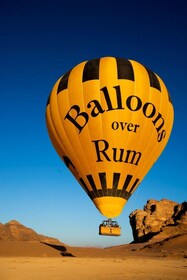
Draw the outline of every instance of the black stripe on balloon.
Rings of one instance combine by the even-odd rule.
[[[127,193],[126,189],[129,184],[132,178],[132,177],[130,178],[130,176],[133,176],[131,175],[127,175],[126,180],[124,184],[124,186],[121,192],[120,196],[128,200],[132,193],[135,188],[136,188],[139,181],[139,179],[137,178],[128,192]],[[129,182],[129,178],[130,180]]]
[[[130,61],[126,59],[122,58],[116,58],[117,65],[118,79],[125,79],[129,80],[134,81],[134,73],[132,65]]]
[[[93,60],[87,61],[84,67],[82,80],[83,82],[91,80],[99,79],[99,69],[100,59],[95,59]]]
[[[81,185],[82,185],[88,196],[92,199],[96,198],[95,197],[94,193],[89,191],[88,187],[87,186],[82,178],[79,179]]]
[[[57,95],[59,93],[63,90],[67,89],[68,85],[68,81],[71,70],[69,71],[68,72],[64,74],[59,83],[57,90]]]
[[[65,156],[63,156],[63,159],[66,166],[67,167],[70,169],[71,165],[73,167],[76,172],[76,169],[74,165],[70,159],[69,157]]]
[[[97,196],[95,197],[100,197],[111,196],[115,196],[114,193],[115,192],[111,189],[103,189],[105,190],[101,189],[98,189],[97,192]]]
[[[172,104],[171,96],[170,95],[169,91],[167,91],[168,93],[168,98],[170,103]]]
[[[120,176],[122,174],[118,173],[113,173],[113,182],[112,186],[113,192],[113,196],[116,196],[116,194],[119,182]]]
[[[130,193],[125,190],[118,190],[121,192],[118,193],[119,197],[121,197],[127,200],[128,200],[131,195],[131,193]]]
[[[106,190],[107,189],[106,174],[105,172],[101,172],[103,173],[99,173],[99,178],[101,183],[102,189],[102,190]]]
[[[52,94],[50,94],[47,101],[46,106],[47,107],[50,102],[50,95]]]
[[[94,179],[92,175],[90,174],[86,176],[89,182],[91,187],[92,187],[92,191],[89,190],[86,184],[82,178],[80,178],[80,182],[84,189],[88,195],[93,201],[94,198],[110,196],[115,197],[120,197],[125,199],[128,200],[131,195],[133,191],[137,186],[138,182],[139,184],[139,180],[138,177],[132,185],[129,192],[126,191],[126,189],[132,181],[133,176],[129,174],[126,177],[122,191],[121,189],[117,189],[118,187],[120,177],[120,173],[113,173],[113,188],[111,189],[107,189],[106,174],[105,172],[101,172],[103,173],[99,173],[100,182],[101,182],[102,189],[97,189],[97,187],[94,181]]]
[[[128,174],[125,180],[122,190],[126,190],[126,189],[128,186],[133,176]]]
[[[93,194],[94,192],[97,197],[98,195],[98,191],[96,186],[92,175],[88,175],[86,176],[93,190]]]
[[[90,199],[92,199],[100,197],[112,196],[113,197],[119,197],[124,198],[128,200],[128,199],[131,195],[132,194],[124,190],[122,193],[122,190],[104,189],[106,190],[98,189],[97,194],[97,196],[92,190],[90,193],[91,195],[89,196],[93,197]]]
[[[139,181],[139,179],[137,178],[129,191],[129,193],[132,193],[137,186],[137,185]]]
[[[159,90],[160,92],[161,90],[161,89],[159,81],[156,75],[156,74],[146,67],[145,68],[148,74],[150,82],[150,86]]]
[[[119,173],[113,173],[113,190],[116,190],[118,187],[118,185],[120,177],[121,174]]]

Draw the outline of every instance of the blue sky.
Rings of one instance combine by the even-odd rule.
[[[108,246],[127,243],[133,239],[128,217],[132,210],[143,207],[148,199],[158,199],[167,198],[180,203],[187,199],[186,159],[187,113],[186,104],[187,80],[186,76],[187,54],[187,38],[186,34],[187,24],[184,1],[116,1],[98,1],[90,2],[80,1],[70,2],[57,0],[49,1],[24,1],[2,0],[0,10],[0,94],[1,98],[0,123],[0,222],[5,223],[10,220],[15,219],[43,234],[55,237],[68,244],[82,246]],[[104,219],[67,169],[54,150],[49,139],[45,123],[45,109],[48,96],[53,85],[59,77],[80,62],[104,56],[113,56],[136,60],[156,72],[165,82],[170,92],[175,111],[175,118],[174,127],[168,144],[162,155],[142,182],[138,189],[130,199],[118,220],[122,228],[122,236],[118,238],[98,236],[98,225]]]

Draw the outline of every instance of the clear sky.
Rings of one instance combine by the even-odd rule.
[[[0,11],[0,108],[0,222],[5,223],[10,220],[15,219],[40,233],[58,238],[67,244],[85,246],[108,246],[127,243],[133,239],[128,215],[135,209],[142,209],[148,199],[158,199],[167,198],[180,203],[187,200],[186,138],[187,134],[187,66],[187,22],[185,1],[166,1],[162,0],[154,1],[129,1],[121,0],[117,1],[99,0],[92,1],[34,0],[1,0]],[[156,72],[165,82],[171,95],[175,110],[175,118],[174,127],[168,145],[157,162],[142,182],[138,189],[129,200],[122,214],[118,220],[122,228],[122,237],[106,237],[98,235],[98,226],[103,218],[58,156],[53,148],[48,135],[45,123],[45,111],[47,99],[55,81],[63,74],[77,64],[83,61],[104,56],[113,56],[136,60]]]

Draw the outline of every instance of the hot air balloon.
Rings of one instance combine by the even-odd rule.
[[[105,57],[80,63],[58,79],[53,88],[49,97],[46,108],[46,122],[50,138],[55,149],[102,215],[108,218],[100,226],[99,234],[110,235],[120,235],[120,227],[111,219],[119,216],[125,204],[164,149],[169,139],[173,125],[174,113],[173,107],[169,93],[164,83],[158,75],[136,61],[113,57]]]

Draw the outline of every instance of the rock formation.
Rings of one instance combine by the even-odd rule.
[[[134,242],[146,242],[155,235],[161,232],[169,236],[185,233],[187,232],[187,201],[180,204],[166,199],[163,199],[159,201],[155,200],[148,200],[146,205],[145,205],[143,210],[136,210],[131,213],[129,217],[130,219],[130,226],[131,224],[134,240]]]
[[[14,220],[11,221],[3,225],[4,224],[0,223],[0,241],[37,241],[45,243],[54,244],[63,244],[57,239],[53,238],[42,235],[37,233],[33,230],[29,228]]]

